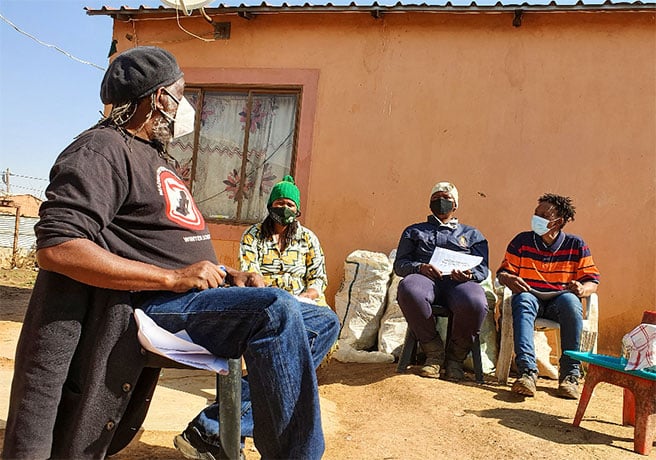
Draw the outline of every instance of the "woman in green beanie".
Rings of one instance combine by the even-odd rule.
[[[321,305],[313,308],[329,308],[325,299],[324,292],[327,282],[323,252],[316,236],[296,220],[300,215],[300,193],[292,177],[287,175],[273,187],[267,204],[268,214],[264,221],[253,225],[242,236],[239,257],[242,271],[260,273],[268,286],[280,288],[296,296],[301,303]],[[191,422],[186,431],[207,445],[207,439],[216,440],[219,432],[218,419],[218,404],[210,406]],[[253,437],[253,423],[250,387],[247,375],[242,380],[241,426],[242,444],[244,437]],[[178,448],[186,458],[200,459],[211,458],[210,451],[201,451],[187,443],[186,449]],[[327,362],[336,345],[334,344],[322,362]],[[317,336],[315,342],[326,342]]]
[[[268,214],[264,221],[251,226],[242,236],[239,257],[242,271],[261,273],[268,286],[281,288],[300,298],[301,301],[309,301],[327,307],[324,293],[327,283],[324,255],[318,239],[314,233],[300,224],[297,219],[300,215],[300,193],[292,176],[287,175],[273,187],[267,203]]]

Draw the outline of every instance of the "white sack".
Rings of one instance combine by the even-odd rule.
[[[535,348],[536,362],[538,369],[538,375],[552,379],[558,379],[558,368],[551,363],[550,357],[552,348],[548,343],[548,339],[544,331],[534,331],[534,344]]]
[[[393,355],[377,351],[372,351],[370,352],[362,350],[356,350],[348,343],[347,339],[340,339],[338,342],[338,348],[332,357],[341,362],[348,363],[356,362],[359,363],[392,363],[395,359]]]
[[[361,250],[356,250],[347,257],[344,266],[345,275],[341,286],[335,297],[335,309],[342,325],[340,338],[357,350],[368,350],[377,347],[378,332],[380,321],[384,311],[387,289],[392,267],[386,254]]]
[[[496,371],[496,363],[498,359],[498,345],[496,325],[494,318],[495,305],[498,299],[496,295],[490,271],[487,277],[480,285],[484,289],[488,305],[488,312],[481,327],[480,335],[482,362],[483,373],[491,374]],[[470,353],[466,365],[470,364],[473,370],[473,364]]]
[[[387,301],[385,311],[381,320],[378,336],[378,350],[385,353],[391,354],[397,358],[401,355],[407,329],[407,323],[397,301],[397,293],[399,282],[404,278],[397,276],[392,270],[391,277],[391,281],[387,293]],[[393,265],[396,253],[396,248],[389,255],[390,263]]]

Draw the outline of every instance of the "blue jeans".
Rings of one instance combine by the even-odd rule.
[[[573,293],[566,291],[550,300],[541,300],[529,292],[514,294],[511,300],[513,321],[515,361],[520,374],[530,371],[537,371],[533,335],[536,318],[541,317],[555,321],[560,324],[560,338],[562,350],[579,350],[582,327],[582,304],[579,298]],[[580,376],[580,362],[562,353],[559,363],[559,380],[562,381],[568,375]]]
[[[334,322],[336,316],[330,308],[301,302],[300,306],[310,346],[310,350],[315,368],[319,366],[335,342],[339,331],[339,322]],[[220,446],[219,429],[219,407],[217,403],[213,403],[203,410],[191,421],[189,425],[197,428],[203,440],[216,446]],[[250,393],[250,386],[247,376],[242,381],[241,416],[241,434],[242,438],[253,436],[253,417]]]
[[[320,459],[325,448],[321,422],[315,367],[310,344],[317,339],[309,336],[304,315],[306,311],[295,298],[282,290],[274,288],[248,288],[228,287],[189,292],[182,294],[166,293],[148,300],[139,306],[160,326],[172,332],[185,329],[193,341],[217,356],[232,358],[243,356],[249,370],[249,382],[254,424],[253,434],[255,444],[263,459],[282,458]],[[328,340],[335,341],[339,325],[337,316],[328,308],[315,308],[324,319],[325,329],[318,332],[330,331]]]

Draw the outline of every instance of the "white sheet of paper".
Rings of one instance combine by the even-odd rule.
[[[434,266],[443,274],[449,274],[454,270],[465,271],[475,267],[480,264],[483,258],[479,256],[475,256],[468,254],[438,247],[435,250],[431,258],[429,263]]]
[[[228,375],[228,363],[226,359],[217,357],[212,354],[205,348],[192,342],[187,332],[182,330],[174,334],[160,327],[142,310],[135,309],[134,314],[138,327],[138,338],[141,345],[147,350],[180,363],[197,368],[211,371],[224,375]]]

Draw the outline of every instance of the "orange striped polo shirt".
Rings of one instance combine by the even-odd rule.
[[[533,231],[519,233],[508,245],[504,259],[497,272],[507,272],[518,276],[525,280],[528,285],[537,290],[544,291],[564,290],[569,282],[573,280],[584,282],[590,281],[598,283],[600,276],[599,272],[593,261],[589,248],[579,236],[568,234],[561,231],[555,241],[549,246]]]

